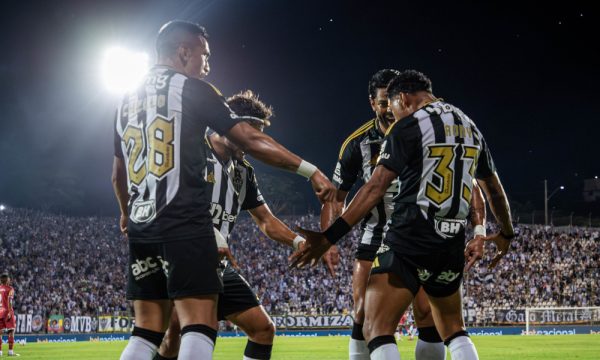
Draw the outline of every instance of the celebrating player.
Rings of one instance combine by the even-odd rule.
[[[377,166],[370,180],[359,191],[345,212],[323,233],[301,230],[307,240],[305,248],[296,252],[291,258],[294,264],[301,266],[316,260],[357,223],[381,200],[394,179],[398,179],[401,185],[394,200],[395,206],[384,241],[374,261],[365,297],[365,322],[363,331],[368,344],[371,359],[400,359],[393,334],[400,318],[422,286],[429,299],[436,327],[449,349],[453,359],[469,360],[478,358],[476,350],[465,329],[461,306],[461,282],[466,255],[472,262],[482,257],[483,239],[470,242],[465,249],[465,226],[472,194],[474,177],[478,180],[488,199],[502,231],[485,239],[496,244],[498,251],[491,265],[495,265],[507,252],[510,240],[514,235],[508,203],[484,138],[473,122],[459,109],[435,97],[432,93],[430,80],[420,72],[409,70],[403,72],[388,85],[388,96],[396,122],[388,129]]]
[[[387,95],[387,87],[391,80],[398,76],[399,70],[383,69],[374,74],[369,82],[368,88],[370,104],[375,114],[375,118],[367,122],[348,137],[342,145],[332,181],[337,188],[335,200],[324,204],[321,214],[321,229],[325,229],[342,213],[348,193],[359,179],[368,182],[376,166],[385,133],[394,121]],[[373,261],[387,229],[386,224],[394,208],[393,199],[399,188],[398,180],[394,180],[382,199],[361,222],[362,232],[355,256],[352,280],[354,307],[354,322],[349,345],[349,359],[354,360],[369,359],[369,352],[363,334],[364,310],[364,297]],[[415,349],[416,359],[444,359],[446,354],[445,347],[434,325],[430,306],[424,291],[420,290],[417,294],[413,306],[419,330],[419,340]],[[472,215],[472,221],[480,236],[484,217],[485,206],[476,206],[477,212]],[[476,187],[472,201],[475,205],[483,202],[480,190]]]
[[[127,298],[134,301],[135,329],[120,359],[152,359],[168,325],[173,300],[182,329],[180,359],[211,359],[216,338],[217,320],[216,307],[217,295],[223,288],[217,271],[218,255],[207,193],[207,184],[202,175],[206,165],[206,154],[203,145],[207,125],[262,162],[297,173],[308,178],[320,201],[331,201],[335,188],[314,165],[303,160],[248,123],[254,119],[240,117],[233,113],[215,87],[199,79],[208,71],[209,47],[205,30],[196,24],[173,20],[162,27],[156,39],[157,65],[150,70],[142,86],[124,97],[117,111],[115,125],[115,154],[113,168],[113,185],[121,211],[121,229],[128,234],[130,255]]]
[[[259,190],[253,168],[244,158],[243,152],[228,139],[209,130],[206,140],[206,151],[208,155],[205,177],[209,185],[209,192],[211,199],[211,212],[213,216],[213,224],[217,233],[217,244],[221,252],[230,256],[232,260],[226,240],[230,235],[240,211],[245,209],[249,212],[261,231],[270,238],[298,250],[305,240],[290,230],[286,225],[273,215]],[[224,290],[219,296],[217,313],[219,320],[228,320],[241,328],[249,337],[244,353],[244,359],[270,359],[275,330],[273,322],[258,301],[256,295],[246,280],[235,270],[235,261],[225,261],[222,265]],[[230,97],[226,102],[238,116],[251,116],[256,119],[249,123],[260,131],[270,124],[271,109],[265,105],[249,90]],[[174,311],[171,324],[155,360],[176,358],[179,345],[179,325]]]
[[[11,285],[11,280],[8,274],[5,273],[0,276],[0,356],[2,356],[2,334],[5,330],[8,335],[8,343],[9,347],[8,356],[19,356],[15,354],[13,349],[14,345],[14,333],[16,326],[13,304],[14,298],[14,290]]]

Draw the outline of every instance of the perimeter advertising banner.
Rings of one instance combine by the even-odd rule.
[[[63,325],[64,323],[64,316],[62,315],[52,315],[48,318],[47,325],[47,332],[50,333],[63,333],[64,329]]]

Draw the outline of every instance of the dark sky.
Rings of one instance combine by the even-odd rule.
[[[479,125],[489,144],[510,197],[518,201],[542,204],[542,180],[547,177],[551,187],[567,184],[563,199],[579,200],[582,179],[600,174],[597,158],[600,65],[599,14],[590,4],[572,2],[528,8],[521,3],[474,4],[390,1],[283,1],[279,0],[157,1],[61,1],[33,2],[3,0],[0,72],[0,203],[76,213],[116,214],[117,210],[110,183],[112,156],[112,118],[117,98],[105,91],[99,77],[100,58],[107,47],[116,44],[152,53],[153,38],[162,23],[175,18],[192,20],[205,26],[210,34],[212,72],[208,79],[227,95],[250,87],[277,112],[269,133],[291,149],[331,174],[340,145],[346,136],[372,116],[367,97],[367,81],[379,68],[418,69],[431,77],[435,94],[465,111]]]

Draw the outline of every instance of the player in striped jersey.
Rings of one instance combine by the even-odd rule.
[[[203,143],[207,126],[221,134],[259,160],[273,166],[292,171],[309,179],[320,201],[332,200],[334,187],[318,169],[294,154],[265,134],[255,129],[243,118],[233,113],[216,87],[200,79],[208,72],[209,49],[206,31],[199,25],[183,21],[172,21],[162,27],[156,39],[157,64],[150,70],[138,88],[124,95],[117,110],[115,122],[113,173],[113,186],[121,212],[121,228],[129,237],[129,264],[127,298],[133,301],[136,326],[121,356],[122,360],[151,360],[163,338],[173,304],[177,309],[182,328],[180,359],[212,359],[217,325],[216,302],[223,285],[217,272],[218,254],[206,190],[208,184],[201,177],[207,163]],[[203,276],[188,277],[192,272]]]
[[[280,243],[297,249],[302,246],[305,240],[289,229],[286,225],[273,215],[259,190],[253,168],[245,158],[243,152],[229,140],[209,129],[206,139],[207,166],[205,172],[205,178],[209,185],[209,195],[211,199],[211,211],[213,218],[213,225],[217,234],[217,243],[220,252],[229,259],[222,262],[223,291],[219,296],[217,313],[219,320],[228,320],[240,327],[249,337],[244,353],[244,359],[270,359],[275,330],[274,325],[266,311],[260,304],[256,295],[246,280],[236,270],[237,266],[225,240],[229,238],[241,209],[248,211],[261,231],[270,238]],[[266,126],[270,126],[271,109],[263,104],[251,91],[246,91],[228,98],[227,102],[231,109],[240,116],[251,116],[254,120],[249,120],[252,126],[261,131]],[[179,324],[174,311],[171,324],[155,360],[176,358],[179,345]]]
[[[451,352],[452,359],[461,360],[478,359],[477,353],[465,329],[461,305],[461,283],[466,256],[470,264],[482,257],[484,239],[471,241],[465,246],[465,227],[473,186],[473,178],[477,180],[486,194],[501,231],[484,240],[495,242],[498,251],[491,264],[495,266],[508,250],[510,239],[514,237],[509,205],[484,138],[473,122],[459,109],[433,96],[430,81],[424,74],[413,70],[403,72],[388,85],[388,96],[396,122],[387,132],[377,166],[369,182],[361,188],[346,211],[323,233],[301,230],[307,240],[305,248],[292,255],[293,264],[304,265],[317,259],[334,243],[344,235],[377,204],[395,179],[401,181],[394,200],[395,206],[384,241],[374,261],[365,298],[365,315],[364,334],[368,344],[371,359],[400,359],[393,335],[398,321],[415,296],[419,288],[423,287],[429,299],[437,329]]]
[[[337,188],[335,201],[324,204],[321,214],[321,229],[326,229],[342,212],[349,192],[359,179],[367,184],[376,166],[385,133],[395,120],[388,104],[387,89],[388,83],[400,73],[396,70],[384,69],[374,74],[370,80],[368,88],[370,104],[375,116],[349,136],[342,145],[332,181]],[[355,256],[352,280],[354,307],[354,323],[349,343],[349,360],[368,359],[369,353],[362,331],[364,319],[364,297],[372,264],[387,229],[386,224],[394,208],[393,198],[398,189],[398,181],[393,181],[383,198],[367,215],[362,221],[361,226],[362,232]],[[416,360],[433,360],[444,359],[446,353],[443,342],[435,328],[430,306],[425,293],[422,289],[417,295],[413,304],[419,330],[419,341],[415,350]],[[481,225],[485,216],[485,206],[476,206],[477,211],[472,216],[473,226]],[[478,204],[484,200],[478,187],[474,191],[472,202]]]

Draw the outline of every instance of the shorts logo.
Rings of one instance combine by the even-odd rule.
[[[390,248],[389,246],[385,244],[381,244],[381,245],[377,251],[376,254],[378,255],[386,252],[390,250]]]
[[[380,161],[381,159],[386,160],[390,158],[390,154],[388,153],[381,153],[380,157]]]
[[[435,224],[435,229],[438,234],[445,239],[454,237],[462,231],[466,225],[466,220],[462,219],[445,219],[436,217],[434,220]]]
[[[425,282],[431,277],[432,273],[431,273],[426,269],[417,269],[419,279],[421,282]]]
[[[449,270],[444,272],[443,272],[439,275],[435,281],[440,283],[447,284],[451,283],[455,280],[460,276],[460,272],[458,273],[454,273],[453,271]]]
[[[135,280],[139,280],[156,273],[161,270],[168,276],[168,267],[169,263],[163,260],[161,256],[157,256],[155,260],[153,257],[148,257],[142,260],[138,259],[131,265],[132,273],[135,278]]]
[[[372,268],[376,268],[380,266],[379,260],[377,256],[374,260],[372,267]]]
[[[155,203],[154,200],[135,202],[132,207],[131,214],[131,220],[136,223],[145,223],[153,220],[156,215]]]

